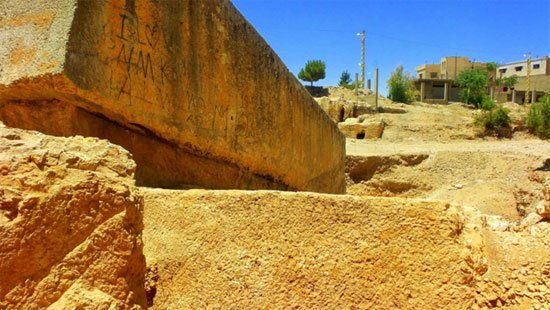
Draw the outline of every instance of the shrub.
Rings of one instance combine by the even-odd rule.
[[[532,104],[529,112],[527,118],[527,126],[532,133],[543,139],[550,139],[550,96],[546,95],[547,96],[543,96],[539,102]]]
[[[493,134],[499,137],[509,137],[511,134],[511,119],[509,115],[509,110],[501,106],[496,108],[488,111],[483,111],[480,115],[475,118],[475,124],[483,128],[485,134]]]
[[[416,95],[416,91],[414,87],[413,80],[412,76],[407,72],[403,72],[403,66],[399,65],[396,69],[391,75],[387,82],[388,98],[395,102],[408,103],[414,101]]]
[[[347,89],[354,90],[356,87],[356,83],[359,89],[360,87],[361,89],[361,85],[360,81],[354,81],[350,84],[345,86]]]
[[[483,96],[481,104],[481,108],[484,110],[489,111],[493,110],[496,106],[494,101],[489,98],[491,97],[487,96]]]

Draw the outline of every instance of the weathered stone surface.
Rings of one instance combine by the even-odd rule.
[[[443,203],[372,198],[366,199],[346,195],[336,196],[307,193],[225,191],[192,190],[183,192],[144,188],[145,208],[144,252],[151,270],[157,270],[154,290],[153,309],[217,308],[254,309],[272,308],[277,309],[466,309],[471,307],[475,293],[472,284],[478,276],[486,270],[478,245],[481,239],[478,231],[466,231],[464,213]]]
[[[403,114],[407,112],[404,108],[404,104],[399,104],[401,107],[392,107],[387,105],[395,103],[380,95],[378,101],[378,110],[376,107],[376,98],[371,90],[359,90],[356,96],[354,91],[343,87],[336,87],[330,86],[326,88],[322,88],[326,94],[319,96],[314,95],[317,102],[335,123],[343,122],[349,118],[358,118],[360,123],[365,119],[370,117],[374,114],[380,113]]]
[[[290,188],[282,184],[275,183],[261,176],[242,170],[237,166],[192,154],[165,141],[160,140],[153,136],[147,135],[147,132],[130,130],[105,118],[99,117],[79,107],[57,100],[40,102],[11,102],[0,105],[0,117],[6,124],[26,129],[31,129],[54,135],[69,136],[75,134],[90,136],[101,137],[132,151],[133,158],[137,164],[135,175],[137,185],[143,186],[173,188],[192,188],[197,186],[211,188],[269,188],[283,190]]]
[[[145,262],[141,237],[143,200],[141,196],[136,194],[132,178],[135,166],[129,154],[121,148],[95,138],[56,138],[21,130],[0,128],[0,309],[43,309],[49,307],[56,309],[136,309],[146,306],[144,286]]]
[[[354,183],[359,183],[363,181],[369,181],[374,175],[382,174],[387,171],[391,171],[397,167],[402,166],[408,167],[417,166],[429,158],[429,154],[401,154],[403,155],[379,156],[347,156],[346,167],[346,173]]]
[[[407,110],[403,108],[385,107],[380,106],[378,109],[379,114],[380,113],[399,114],[403,114],[407,113]]]
[[[142,139],[152,139],[183,156],[171,163],[159,163],[158,166],[175,166],[178,171],[193,169],[209,174],[206,184],[191,177],[197,173],[182,174],[172,183],[221,188],[281,188],[340,193],[344,191],[344,139],[332,122],[271,49],[229,1],[132,1],[128,0],[92,1],[83,0],[37,1],[31,6],[16,0],[8,0],[1,3],[0,37],[12,43],[0,46],[0,104],[6,109],[6,102],[61,102],[80,107],[101,119],[116,123],[123,132],[132,131],[124,139],[129,140],[137,134]],[[10,120],[10,126],[31,126],[27,121],[30,117],[19,114]],[[41,120],[52,128],[58,125],[63,116],[59,118]],[[101,137],[108,130],[103,129],[93,133]],[[180,158],[185,158],[186,164],[180,167]],[[163,169],[159,169],[157,179],[161,178]],[[85,118],[82,126],[86,127],[89,120]],[[157,165],[147,169],[154,171]]]
[[[520,221],[520,226],[530,226],[535,224],[539,222],[542,220],[542,216],[536,213],[530,213]]]
[[[361,122],[356,118],[349,118],[344,121],[338,124],[339,129],[346,137],[360,139],[378,139],[382,136],[385,125],[383,120],[365,120]]]
[[[338,123],[338,127],[339,129],[346,137],[351,138],[363,139],[364,137],[364,128],[361,123],[358,122],[356,118],[347,118],[344,122]]]
[[[550,178],[549,178],[545,181],[543,190],[544,202],[540,202],[540,207],[537,207],[537,213],[541,215],[544,219],[550,220]],[[547,160],[548,163],[550,163],[550,160]]]
[[[345,100],[334,100],[328,97],[314,98],[319,104],[322,109],[326,112],[334,123],[342,122],[349,118],[354,116],[354,104]]]
[[[363,122],[363,126],[365,127],[365,138],[368,139],[377,139],[381,138],[382,135],[385,127],[385,125],[384,121],[380,120],[376,121],[374,120],[372,121],[367,121]]]
[[[537,214],[543,218],[548,219],[550,219],[550,200],[545,201],[547,202],[541,201],[539,201],[535,207],[535,210]]]

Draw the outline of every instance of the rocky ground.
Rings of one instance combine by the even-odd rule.
[[[528,107],[511,103],[504,104],[511,112],[514,133],[511,139],[499,139],[482,135],[479,128],[473,125],[475,116],[480,112],[461,103],[452,103],[448,105],[434,105],[417,102],[407,105],[381,100],[380,107],[392,109],[404,109],[406,113],[376,113],[368,100],[362,100],[350,92],[340,89],[328,95],[333,102],[345,101],[367,106],[361,110],[372,111],[356,117],[365,123],[381,120],[385,125],[384,130],[379,139],[347,139],[347,152],[348,194],[363,196],[402,197],[435,201],[440,200],[463,206],[475,221],[481,221],[481,232],[485,246],[484,250],[488,268],[476,285],[476,305],[480,307],[496,307],[526,309],[550,309],[550,303],[550,224],[548,193],[550,189],[550,142],[541,140],[527,132],[524,125]]]
[[[548,214],[550,185],[550,144],[525,132],[522,119],[526,113],[526,107],[509,104],[515,124],[512,139],[483,138],[472,122],[477,111],[457,102],[446,106],[417,103],[409,105],[395,104],[381,97],[378,110],[372,106],[372,94],[365,93],[356,98],[347,90],[330,88],[328,97],[321,98],[336,122],[355,117],[365,124],[384,124],[380,138],[347,139],[347,195],[341,197],[308,193],[176,191],[142,188],[146,203],[144,241],[150,269],[149,278],[154,278],[155,308],[186,307],[267,307],[275,300],[279,307],[312,308],[339,308],[353,306],[372,308],[473,309],[479,308],[546,309],[550,308],[550,246]],[[425,209],[446,211],[427,215],[440,223],[455,223],[451,233],[442,238],[430,239],[428,235],[443,236],[437,232],[441,227],[418,213]],[[166,217],[174,208],[183,209],[176,217]],[[202,291],[210,291],[209,298],[203,299]],[[454,238],[459,252],[448,241]],[[421,268],[410,261],[422,261]],[[407,226],[411,218],[417,225]],[[402,206],[411,212],[402,213]]]

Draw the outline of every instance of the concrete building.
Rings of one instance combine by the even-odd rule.
[[[419,79],[436,79],[440,78],[441,67],[440,64],[424,64],[420,66],[419,65],[416,69],[417,73]]]
[[[513,89],[508,89],[505,87],[500,87],[496,88],[496,100],[499,102],[512,101],[517,103],[521,103],[525,102],[527,88],[531,93],[529,97],[531,102],[535,101],[545,94],[550,93],[550,56],[543,57],[531,60],[529,73],[527,60],[520,61],[499,65],[497,68],[497,76],[500,78],[507,78],[515,75],[517,78],[517,82]]]
[[[415,87],[419,92],[418,100],[422,102],[446,104],[450,101],[458,101],[460,89],[454,82],[459,73],[468,69],[477,68],[486,69],[487,64],[485,63],[470,61],[468,57],[456,56],[443,57],[439,64],[424,64],[416,67],[417,77],[415,80]],[[494,73],[489,76],[494,79]]]

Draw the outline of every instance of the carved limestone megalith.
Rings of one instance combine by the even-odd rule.
[[[9,126],[40,130],[49,134],[66,135],[78,134],[106,138],[128,149],[138,164],[136,175],[138,184],[179,188],[188,187],[304,190],[335,193],[344,193],[344,172],[345,140],[336,127],[269,46],[229,1],[78,0],[34,1],[32,6],[17,0],[4,0],[0,5],[0,113],[0,119]]]

